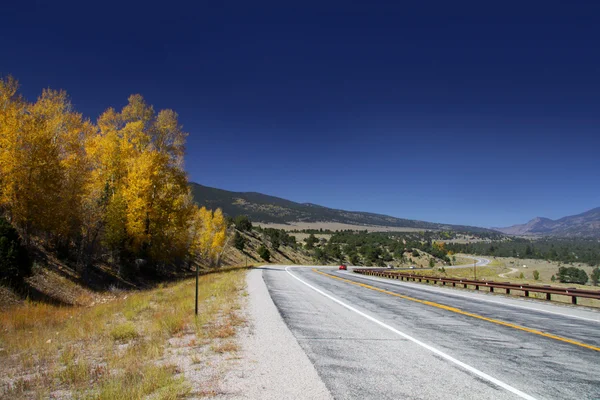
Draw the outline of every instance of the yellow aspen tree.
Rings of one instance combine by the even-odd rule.
[[[14,225],[18,227],[27,240],[32,233],[40,234],[46,237],[68,242],[70,236],[76,231],[81,214],[80,201],[86,177],[86,159],[83,145],[84,137],[93,131],[92,125],[83,119],[81,115],[74,112],[65,92],[45,90],[34,104],[24,102],[16,93],[17,82],[7,78],[0,86],[0,96],[3,106],[0,112],[2,120],[0,131],[0,173],[2,181],[2,190],[0,202]]]
[[[191,236],[190,250],[192,254],[202,259],[210,265],[213,265],[216,256],[220,254],[226,241],[226,222],[221,210],[219,208],[214,212],[203,207],[199,208],[194,204],[190,225],[190,238]]]
[[[148,257],[161,262],[185,257],[185,246],[186,218],[190,211],[188,204],[189,190],[183,164],[184,147],[186,134],[178,123],[177,114],[169,110],[163,110],[156,115],[152,106],[146,104],[141,95],[131,95],[127,105],[119,112],[109,109],[98,119],[99,136],[89,144],[90,157],[94,160],[95,169],[92,173],[93,191],[98,196],[102,194],[107,205],[110,198],[120,194],[125,208],[125,224],[130,250],[142,257]]]
[[[16,194],[19,189],[19,171],[18,171],[21,152],[24,128],[24,121],[26,117],[26,103],[18,93],[18,82],[10,76],[5,79],[0,79],[0,206],[11,220],[14,220],[14,210]]]

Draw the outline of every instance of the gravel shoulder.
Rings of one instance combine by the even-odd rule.
[[[248,324],[239,335],[240,352],[238,361],[225,376],[222,387],[226,389],[218,398],[227,399],[333,399],[311,362],[281,317],[269,294],[263,279],[263,269],[250,270],[247,276],[247,301],[245,305]]]

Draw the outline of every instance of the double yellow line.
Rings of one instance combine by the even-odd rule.
[[[348,283],[386,294],[422,304],[434,307],[459,314],[482,320],[503,326],[509,327],[518,330],[538,335],[548,338],[600,352],[600,347],[587,344],[559,336],[533,329],[491,318],[486,317],[459,309],[434,302],[423,300],[400,294],[389,291],[366,284],[354,281],[319,271],[313,268],[313,271],[322,275]]]

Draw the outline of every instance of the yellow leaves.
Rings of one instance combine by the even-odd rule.
[[[192,253],[201,257],[208,261],[211,261],[222,252],[226,239],[226,223],[222,212],[219,208],[215,211],[207,210],[205,207],[199,208],[194,204],[190,224],[190,235],[191,241],[190,248]]]
[[[179,123],[177,114],[171,110],[162,110],[157,114],[141,95],[131,95],[127,105],[120,111],[110,108],[99,117],[96,125],[83,119],[82,115],[75,112],[65,91],[44,90],[35,103],[28,103],[18,96],[18,82],[10,77],[0,81],[0,205],[22,232],[63,239],[63,243],[93,242],[97,239],[111,250],[162,262],[169,262],[182,258],[191,251],[211,261],[222,252],[226,241],[226,224],[221,210],[213,212],[193,205],[183,164],[186,135]]]
[[[8,211],[13,223],[27,231],[32,230],[41,230],[58,237],[66,237],[76,222],[79,213],[78,200],[82,193],[85,178],[86,160],[83,144],[84,138],[94,132],[94,128],[89,122],[83,121],[82,115],[72,112],[72,107],[65,92],[45,90],[35,103],[27,103],[16,97],[16,83],[8,79],[0,84],[0,95],[4,106],[0,111],[0,162],[0,176],[2,176],[2,193],[0,202]]]

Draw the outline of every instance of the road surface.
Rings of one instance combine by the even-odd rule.
[[[270,267],[263,270],[263,278],[271,296],[283,319],[312,363],[333,397],[337,399],[434,399],[441,398],[546,399],[600,399],[600,313],[583,309],[462,291],[363,276],[326,267]]]
[[[468,258],[478,262],[476,262],[476,267],[485,266],[489,264],[490,264],[491,260],[481,257],[475,257],[471,256],[461,255],[462,258]],[[451,268],[456,268],[473,267],[473,263],[469,263],[471,264],[456,265],[452,266],[447,266],[445,267],[446,269]]]

